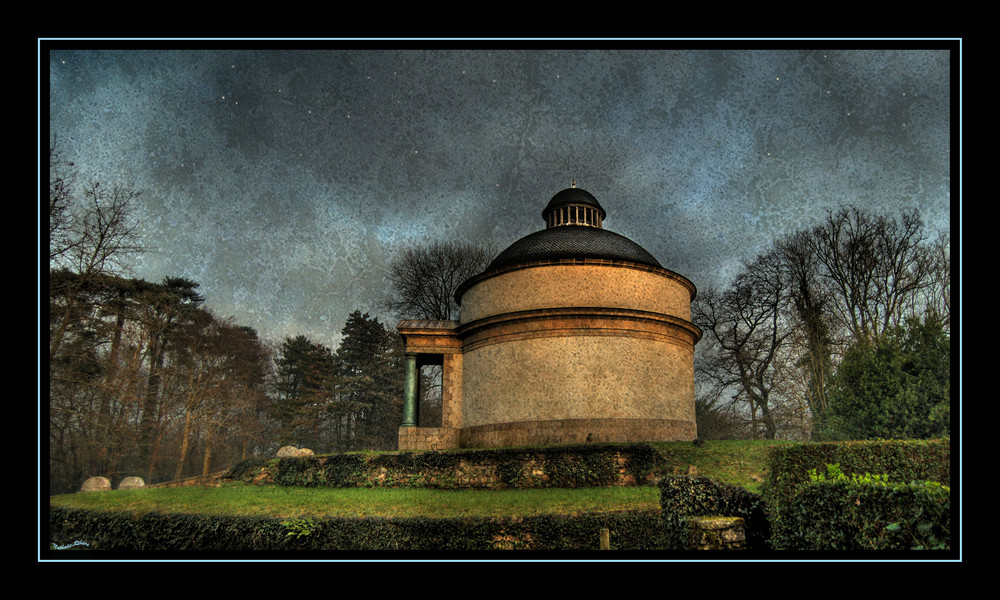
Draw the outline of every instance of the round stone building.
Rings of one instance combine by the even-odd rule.
[[[702,332],[690,321],[690,306],[697,290],[687,278],[665,268],[637,243],[603,228],[606,212],[592,194],[573,186],[556,194],[541,213],[546,228],[521,238],[500,253],[483,272],[461,284],[454,295],[461,308],[460,321],[405,320],[398,325],[407,351],[407,384],[400,450],[518,446],[523,445],[692,440],[696,438],[693,355]],[[426,364],[442,365],[442,423],[440,428],[416,427],[418,368]]]

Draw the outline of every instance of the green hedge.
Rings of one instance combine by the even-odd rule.
[[[443,552],[521,549],[536,550],[599,550],[600,529],[609,528],[611,549],[644,551],[683,550],[687,531],[671,529],[675,524],[664,518],[661,511],[493,518],[370,518],[358,519],[333,517],[286,519],[267,517],[210,516],[151,513],[135,515],[58,507],[50,507],[50,536],[53,544],[67,546],[81,542],[86,543],[73,548],[112,552],[157,551],[247,552],[274,551],[432,551]],[[76,550],[55,551],[54,556],[74,557]]]
[[[260,459],[250,459],[235,466],[226,477],[233,479],[250,481],[264,465],[271,470],[275,484],[288,486],[373,487],[417,486],[443,488],[468,487],[522,488],[541,487],[586,487],[616,485],[622,480],[622,469],[640,484],[660,465],[660,454],[649,444],[629,444],[624,445],[596,445],[451,451],[447,452],[408,452],[371,454],[355,453],[282,458],[262,464]],[[464,466],[465,470],[478,469],[488,474],[489,483],[470,484],[459,479],[458,470]],[[537,469],[545,475],[534,474]],[[620,465],[617,457],[625,460]]]
[[[847,477],[868,473],[884,475],[892,482],[933,481],[950,487],[950,439],[934,440],[890,440],[847,442],[812,443],[773,447],[769,452],[768,476],[761,488],[761,495],[765,502],[771,525],[771,546],[775,549],[797,547],[795,528],[785,518],[801,485],[809,483],[809,471],[813,469],[824,470],[826,465],[837,464]]]
[[[892,483],[885,477],[874,476],[846,477],[833,465],[829,465],[836,477],[819,479],[801,486],[784,518],[788,540],[785,547],[791,550],[946,550],[950,548],[950,489],[935,482]]]
[[[769,536],[769,524],[764,502],[759,495],[742,488],[718,482],[704,476],[668,476],[662,478],[658,484],[660,491],[660,505],[666,518],[682,521],[687,517],[704,516],[722,516],[743,518],[747,545],[750,550],[765,550]]]

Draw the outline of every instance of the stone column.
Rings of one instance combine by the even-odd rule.
[[[412,353],[406,353],[405,381],[404,388],[403,427],[416,427],[418,419],[419,385],[419,371],[417,367],[417,355]]]

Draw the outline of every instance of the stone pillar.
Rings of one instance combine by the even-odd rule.
[[[715,516],[704,516],[702,517],[689,517],[689,548],[695,550],[742,550],[747,549],[744,518],[739,517]]]
[[[419,371],[417,367],[417,355],[412,353],[406,353],[405,381],[404,388],[403,427],[416,427],[418,420],[419,386]]]
[[[458,429],[462,427],[462,354],[457,352],[452,354],[444,354],[442,358],[442,428]]]

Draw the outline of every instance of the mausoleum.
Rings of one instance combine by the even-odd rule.
[[[632,240],[603,228],[606,211],[592,194],[574,186],[556,194],[541,213],[547,227],[511,243],[484,271],[461,284],[454,294],[462,312],[458,321],[403,320],[397,327],[405,342],[407,369],[403,422],[399,430],[399,449],[414,450],[612,442],[689,441],[696,438],[693,356],[702,331],[690,321],[690,307],[697,290],[688,279],[662,266],[652,255]],[[442,366],[442,419],[440,427],[417,427],[419,368],[430,363]]]

